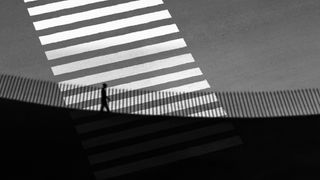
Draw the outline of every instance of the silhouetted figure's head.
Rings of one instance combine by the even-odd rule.
[[[105,83],[103,83],[103,87],[104,89],[107,88],[107,84]]]

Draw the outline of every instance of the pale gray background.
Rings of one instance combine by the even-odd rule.
[[[320,0],[164,0],[168,8],[180,30],[197,62],[214,90],[272,90],[297,88],[320,87],[320,75],[319,71],[320,65]],[[23,0],[0,0],[0,72],[15,74],[42,79],[49,79],[53,77],[37,34],[33,28],[32,21],[27,12],[27,8]]]

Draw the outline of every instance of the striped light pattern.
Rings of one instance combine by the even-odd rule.
[[[44,48],[48,60],[54,64],[51,68],[62,94],[65,104],[69,107],[91,110],[100,110],[100,90],[96,86],[102,83],[108,83],[110,87],[107,92],[112,100],[109,105],[112,112],[151,115],[182,116],[186,117],[191,116],[217,117],[226,115],[224,109],[220,106],[214,93],[192,93],[196,91],[206,90],[211,87],[196,64],[192,54],[188,52],[187,45],[181,36],[177,25],[172,21],[170,13],[165,7],[162,0],[133,0],[125,2],[106,0],[59,0],[55,2],[24,0],[33,7],[28,8],[29,15],[37,17],[33,25],[40,35],[39,39]],[[127,123],[128,130],[117,133],[100,134],[96,137],[90,137],[82,140],[85,148],[91,152],[88,158],[92,165],[97,179],[106,179],[177,161],[239,145],[241,141],[238,136],[225,136],[221,139],[220,134],[227,134],[234,129],[232,124],[228,123],[217,124],[209,120],[202,124],[198,124],[199,128],[195,129],[193,123],[183,121],[173,124],[167,119],[151,125],[152,119],[139,127],[131,127]],[[129,163],[125,163],[115,167],[104,166],[111,161],[163,148],[198,140],[216,135],[220,137],[202,144],[194,144],[152,157],[148,157]],[[111,143],[118,143],[130,139],[180,128],[187,126],[192,129],[176,132],[167,133],[165,137],[153,138],[146,142],[118,149],[113,152],[105,152],[105,147]],[[110,125],[110,117],[98,125],[89,123],[89,129],[87,129],[88,123],[80,125],[89,135],[93,127],[98,131],[109,132],[100,127]],[[96,147],[102,147],[102,151],[95,151]],[[117,88],[128,88],[131,90],[121,90]],[[148,91],[144,89],[153,89],[159,91]],[[125,153],[131,149],[137,149],[129,153]],[[80,131],[81,136],[87,136]],[[203,148],[202,152],[196,149]],[[119,154],[115,157],[111,154]],[[77,84],[72,86],[66,84]],[[74,118],[77,122],[81,120]]]
[[[196,64],[192,54],[188,52],[187,44],[181,36],[177,25],[172,21],[171,17],[162,0],[134,0],[123,2],[104,0],[94,0],[90,1],[80,0],[59,0],[42,2],[34,0],[25,0],[26,4],[31,6],[27,8],[30,16],[38,17],[33,23],[36,31],[40,34],[39,39],[45,50],[45,55],[52,64],[51,69],[60,86],[65,104],[70,106],[87,103],[91,106],[80,106],[85,109],[98,110],[100,105],[96,100],[100,97],[99,90],[87,91],[76,91],[78,86],[71,86],[67,89],[60,84],[76,84],[82,87],[108,83],[110,88],[137,90],[144,89],[157,90],[161,92],[190,92],[206,90],[211,87]],[[149,113],[157,109],[157,114],[161,113],[165,114],[173,113],[174,109],[165,109],[163,104],[149,109],[137,109],[137,113]],[[170,106],[177,106],[180,112],[194,106],[192,105],[183,105],[187,99],[181,99]],[[128,97],[121,95],[122,99],[116,98],[118,103],[126,103],[137,98],[132,96]],[[130,106],[120,106],[110,101],[111,110],[116,111]],[[214,102],[212,101],[199,101],[195,98],[196,106]],[[146,96],[142,96],[141,104],[153,101]],[[210,110],[204,109],[204,114],[210,115],[218,114]],[[153,99],[160,99],[160,94],[154,94]],[[225,115],[225,110],[221,114]]]
[[[61,32],[54,33],[49,35],[40,36],[39,38],[42,45],[44,45],[58,42],[65,41],[71,39],[82,37],[109,31],[125,28],[132,26],[149,23],[155,21],[171,18],[170,13],[166,10],[162,10],[164,11],[155,12],[136,16],[127,18],[104,23],[75,29]]]
[[[110,6],[105,7],[77,13],[61,16],[57,15],[57,17],[42,20],[34,22],[34,26],[36,30],[41,30],[60,26],[67,25],[79,22],[98,18],[126,12],[144,8],[156,6],[162,4],[163,4],[162,0],[136,0],[138,1],[134,1],[126,3]],[[30,11],[30,8],[28,8],[28,11]]]

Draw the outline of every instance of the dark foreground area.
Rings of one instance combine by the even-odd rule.
[[[319,116],[306,116],[308,117],[252,119],[225,119],[233,122],[244,143],[240,146],[190,159],[176,162],[169,165],[162,166],[127,175],[119,178],[142,179],[214,179],[218,180],[235,178],[240,179],[274,179],[278,178],[293,179],[320,179],[318,171],[320,164],[320,125]],[[86,153],[83,149],[78,135],[73,125],[68,109],[55,108],[9,100],[0,99],[1,117],[1,157],[2,171],[0,179],[93,179],[94,177],[90,168]]]

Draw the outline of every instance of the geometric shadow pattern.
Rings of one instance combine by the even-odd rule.
[[[106,83],[111,87],[108,92],[112,99],[117,99],[109,104],[112,112],[127,112],[139,114],[158,115],[166,114],[196,116],[222,116],[226,114],[222,108],[217,106],[217,100],[214,94],[205,93],[194,96],[193,92],[211,88],[194,59],[169,11],[162,0],[120,0],[116,1],[100,0],[54,0],[48,1],[24,0],[29,14],[53,74],[54,81],[59,82],[59,87],[67,106],[91,110],[98,110],[100,105],[98,100],[100,94],[98,90],[91,91],[86,87]],[[74,86],[62,85],[64,84],[77,84],[85,86],[85,88]],[[204,109],[208,104],[214,105],[209,109]],[[146,89],[154,91],[137,91]],[[118,89],[131,89],[122,91]]]

